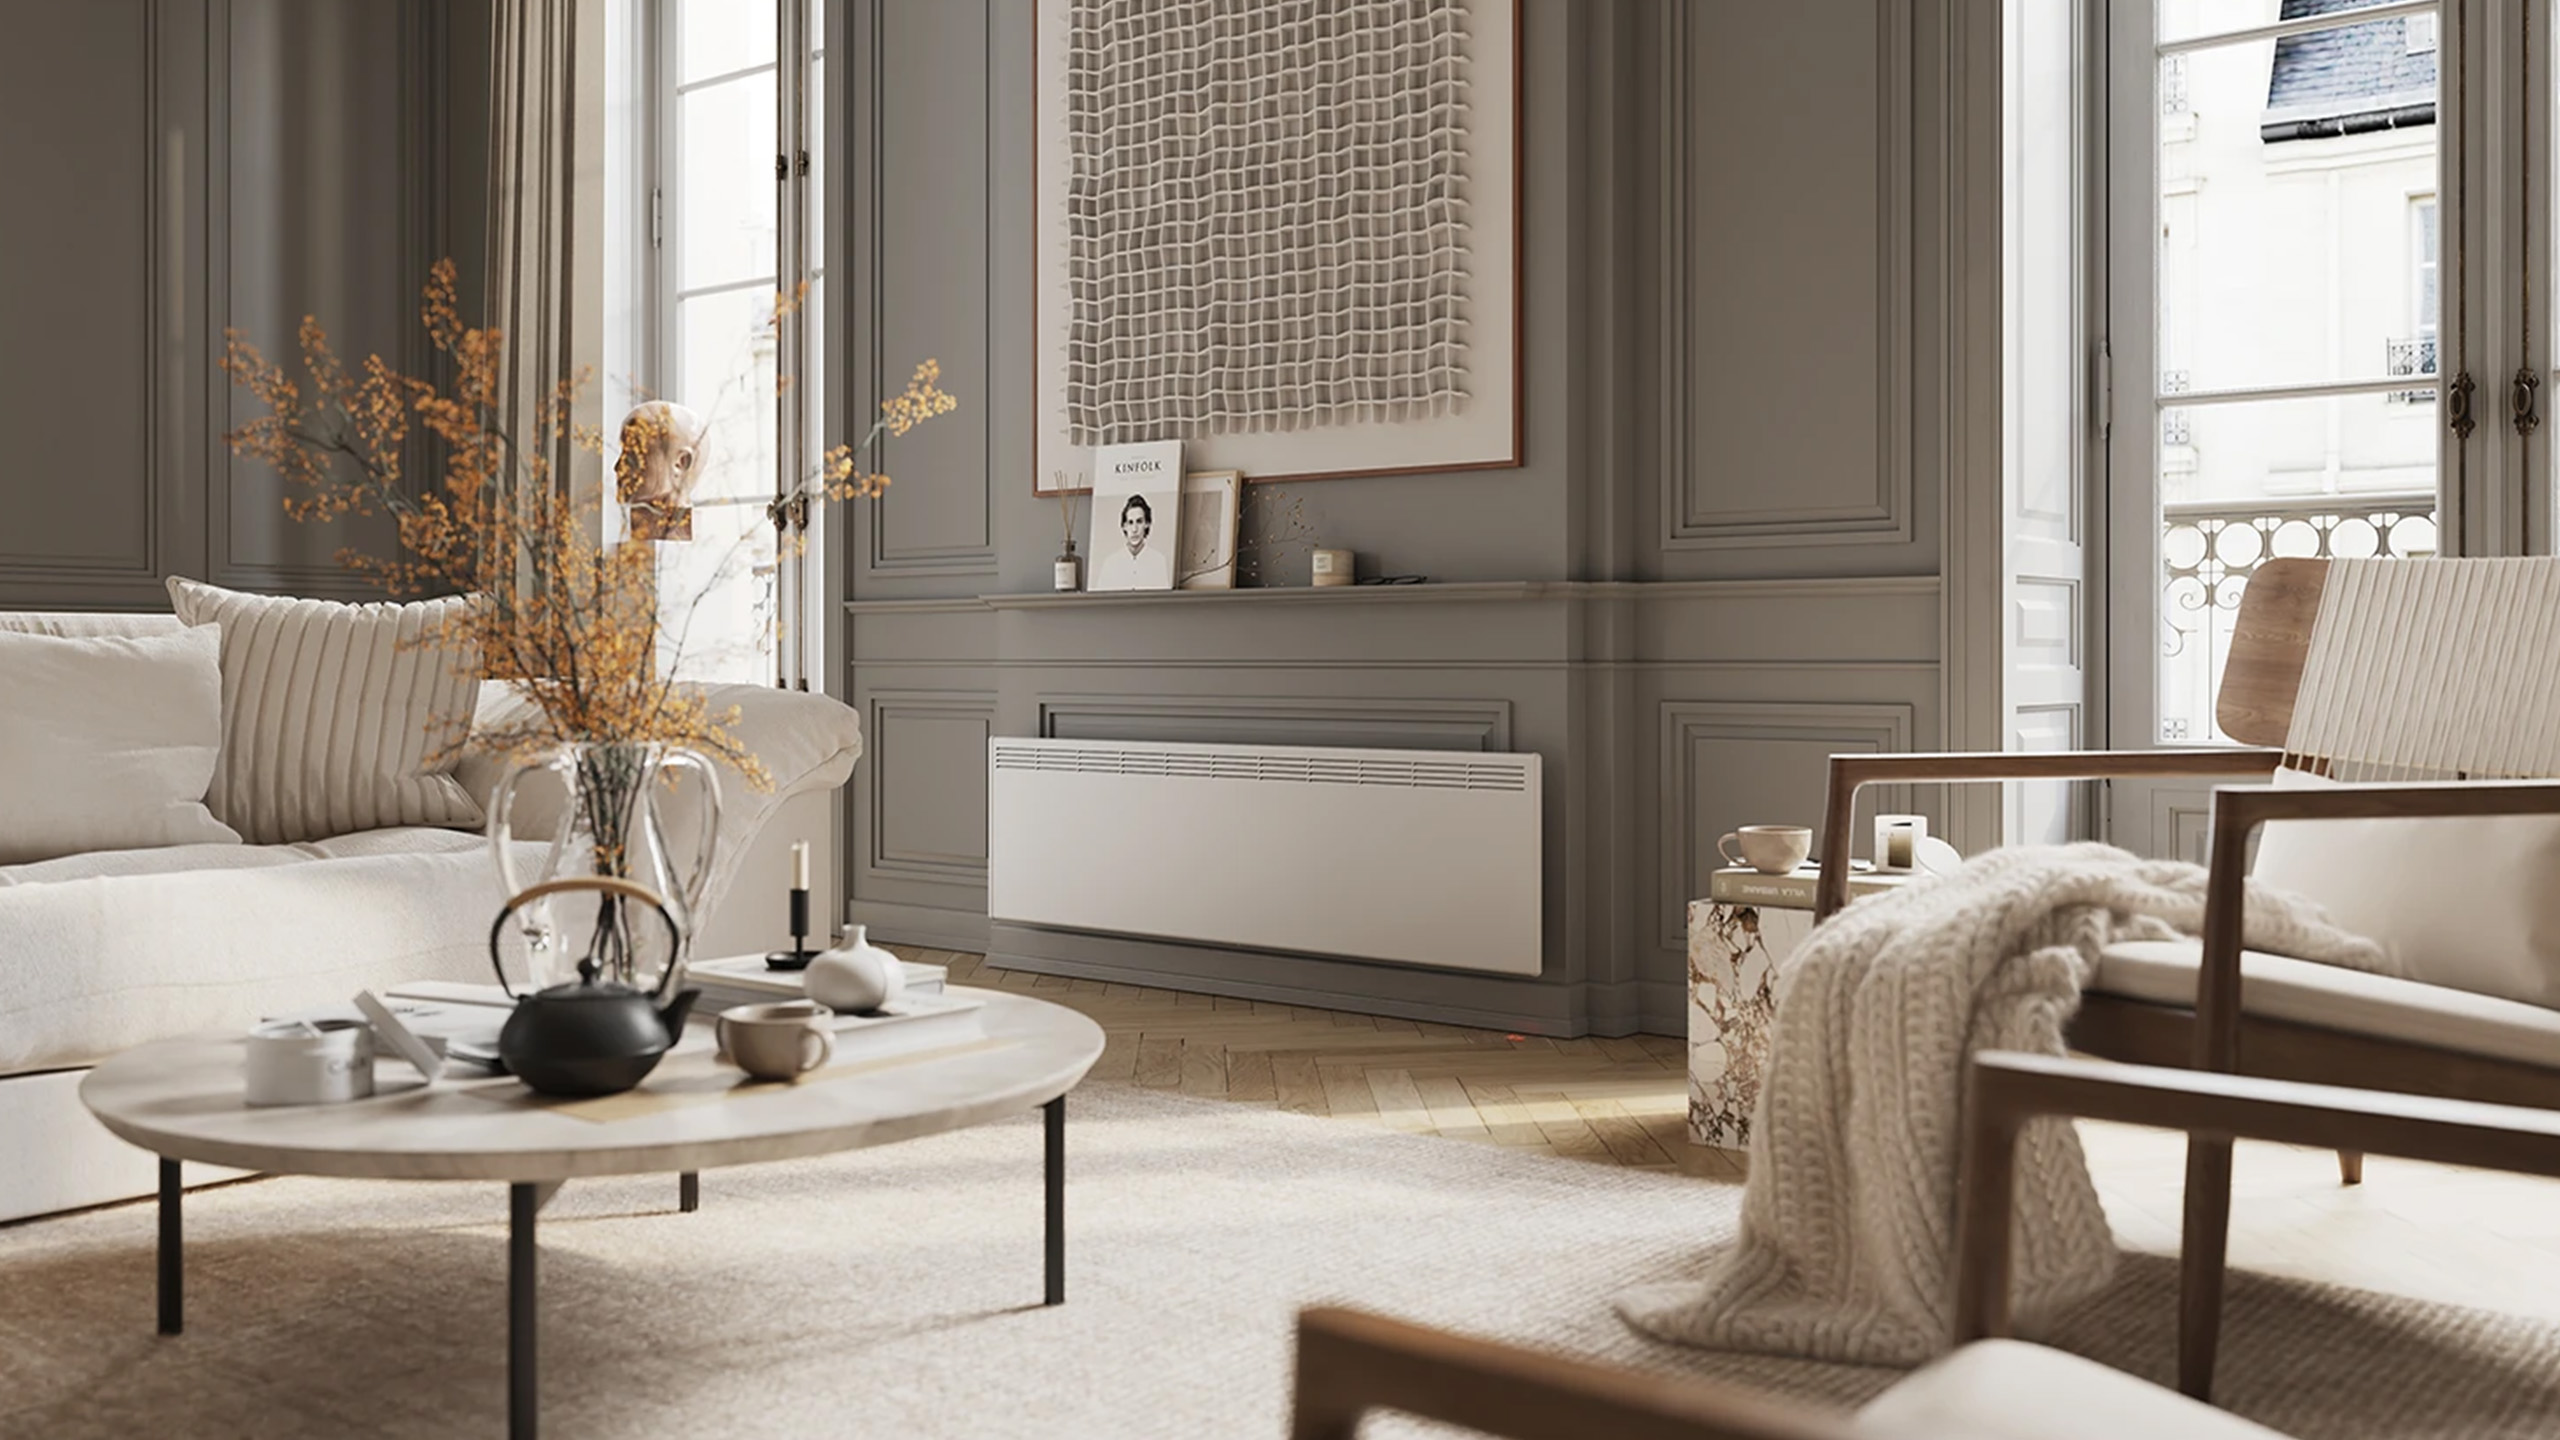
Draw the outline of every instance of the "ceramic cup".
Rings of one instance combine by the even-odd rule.
[[[835,1014],[829,1007],[801,999],[733,1007],[717,1016],[715,1030],[722,1053],[747,1074],[763,1080],[789,1080],[826,1064],[833,1056],[833,1038],[829,1023]]]
[[[315,1022],[265,1022],[250,1031],[245,1052],[244,1099],[251,1107],[342,1102],[374,1094],[374,1054],[371,1029],[362,1021],[335,1019]]]
[[[1718,850],[1729,864],[1746,865],[1763,873],[1775,875],[1791,873],[1805,862],[1810,852],[1811,830],[1805,826],[1753,825],[1725,834],[1718,842]]]

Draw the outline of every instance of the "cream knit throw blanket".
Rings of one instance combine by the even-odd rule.
[[[1914,1366],[1947,1348],[1953,1308],[1952,1270],[1965,1057],[1984,1047],[2061,1054],[2063,1029],[2107,944],[2174,937],[2201,929],[2205,872],[2191,863],[2145,860],[2103,844],[1994,850],[1951,875],[1859,901],[1815,930],[1781,975],[1769,1063],[1755,1113],[1739,1241],[1701,1282],[1646,1286],[1621,1296],[1619,1311],[1639,1328],[1670,1341],[1849,1362]],[[2111,1274],[2116,1250],[2072,1126],[2047,1119],[2021,1135],[2013,1300],[2023,1318],[2093,1293]],[[2334,929],[2312,903],[2251,885],[2244,930],[2248,947],[2371,970],[2384,967],[2379,947]]]

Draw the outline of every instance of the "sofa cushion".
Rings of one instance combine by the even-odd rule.
[[[1917,1440],[2160,1440],[2283,1440],[2279,1433],[2164,1388],[2075,1355],[2015,1340],[1986,1340],[1967,1345],[1911,1373],[1859,1411],[1852,1427],[1857,1433]]]
[[[159,634],[74,637],[0,630],[0,864],[22,863],[89,851],[239,842],[241,836],[210,814],[204,800],[221,750],[221,687],[217,637],[180,630]]]
[[[2242,952],[2242,1009],[2248,1014],[2532,1064],[2560,1066],[2560,1011],[2469,991],[2254,951]],[[2196,1000],[2201,947],[2196,941],[2124,942],[2104,949],[2091,990],[2170,1005],[2192,1006]]]
[[[486,936],[502,897],[485,841],[478,835],[433,828],[401,828],[278,847],[183,847],[0,868],[0,1075],[89,1064],[130,1045],[193,1031],[242,1028],[268,1014],[348,1001],[357,991],[421,979],[490,982]],[[540,861],[540,847],[526,846],[518,859],[528,868]]]
[[[37,634],[74,637],[166,635],[188,628],[172,614],[100,612],[41,612],[15,611],[0,613],[0,632]]]
[[[2560,816],[2273,821],[2262,832],[2251,873],[2265,885],[2302,895],[2321,905],[2338,926],[2382,944],[2397,974],[2535,1005],[2560,1004],[2560,883]],[[2277,788],[2323,788],[2337,782],[2287,767],[2274,773]]]
[[[221,627],[223,749],[206,803],[253,844],[289,843],[390,826],[442,825],[477,827],[481,810],[451,775],[472,715],[479,667],[468,651],[439,641],[439,627],[454,624],[466,602],[458,597],[403,604],[363,604],[249,595],[174,577],[167,584],[180,620]]]

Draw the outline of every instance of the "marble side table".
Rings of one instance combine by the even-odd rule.
[[[1785,897],[1744,901],[1693,900],[1687,907],[1689,1089],[1688,1124],[1691,1143],[1728,1149],[1747,1149],[1768,1048],[1779,969],[1813,928],[1810,868],[1778,882],[1800,880],[1801,900]],[[1852,877],[1852,897],[1901,884],[1909,876],[1860,873]],[[1767,879],[1747,870],[1727,873],[1766,885]]]
[[[1811,910],[1700,900],[1688,904],[1688,957],[1689,1133],[1692,1143],[1730,1149],[1746,1149],[1767,1051],[1778,965],[1812,929]]]

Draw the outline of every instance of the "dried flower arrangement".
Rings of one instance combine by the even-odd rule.
[[[232,331],[222,369],[267,408],[226,437],[235,453],[265,461],[297,488],[286,507],[299,520],[385,512],[396,520],[399,551],[390,557],[343,551],[339,559],[395,596],[467,594],[477,598],[456,623],[462,633],[423,637],[426,642],[477,655],[489,675],[508,679],[533,701],[529,720],[473,739],[523,760],[565,744],[687,746],[731,763],[761,789],[771,780],[732,735],[735,707],[714,713],[700,687],[677,683],[661,660],[657,585],[650,547],[604,543],[597,496],[574,495],[552,460],[563,439],[600,456],[604,437],[569,418],[589,376],[583,369],[554,383],[536,408],[529,435],[510,434],[500,420],[503,332],[461,322],[451,261],[436,263],[424,290],[422,316],[430,343],[452,363],[447,386],[396,372],[375,354],[350,374],[315,319],[305,316],[297,337],[305,378],[297,380]],[[828,450],[815,474],[792,481],[776,504],[879,496],[890,478],[856,464],[879,440],[956,409],[957,399],[939,388],[939,364],[927,359],[859,441]],[[404,476],[403,459],[413,422],[435,438],[442,474],[431,484]],[[776,296],[775,316],[788,314],[802,296]]]

